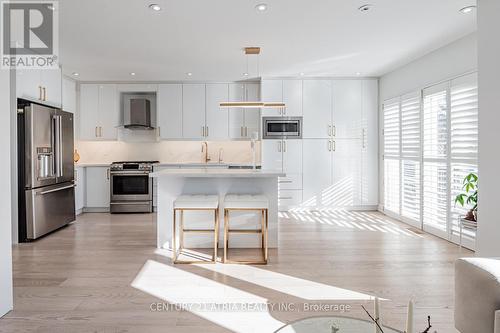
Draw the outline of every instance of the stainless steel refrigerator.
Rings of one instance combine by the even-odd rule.
[[[18,99],[18,147],[19,217],[19,242],[34,240],[75,220],[75,194],[73,153],[74,147],[74,129],[73,114],[62,110],[24,100]]]

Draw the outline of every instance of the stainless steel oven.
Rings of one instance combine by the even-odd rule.
[[[115,162],[111,165],[110,170],[111,179],[110,180],[110,209],[111,213],[152,212],[153,190],[152,179],[149,178],[149,174],[152,170],[154,162],[146,161],[138,162]]]
[[[263,139],[298,139],[302,138],[302,117],[263,117]]]

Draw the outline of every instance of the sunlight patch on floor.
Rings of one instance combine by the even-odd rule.
[[[291,220],[294,223],[307,223],[314,224],[314,223],[355,230],[384,233],[415,238],[421,238],[424,236],[414,232],[387,218],[372,212],[351,211],[339,209],[323,209],[313,210],[301,208],[296,208],[288,211],[279,212],[279,218]]]
[[[223,265],[205,265],[203,268],[219,273],[266,288],[299,298],[307,300],[374,300],[373,296],[366,294],[325,284],[275,272],[247,265],[240,265],[227,264]]]
[[[144,265],[132,283],[133,287],[171,304],[184,305],[187,311],[227,329],[237,332],[256,332],[255,328],[265,328],[269,331],[274,331],[285,324],[272,317],[268,311],[218,311],[210,310],[212,305],[218,305],[217,310],[224,304],[248,304],[265,307],[268,302],[266,298],[249,293],[174,267],[163,264],[153,260],[148,260]]]

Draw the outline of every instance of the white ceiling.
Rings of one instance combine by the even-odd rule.
[[[298,76],[302,71],[307,76],[355,76],[358,72],[365,76],[379,76],[446,44],[476,30],[476,14],[462,14],[458,10],[467,5],[476,4],[474,0],[223,0],[60,0],[61,61],[66,74],[80,72],[79,80],[204,80],[223,81],[244,79],[242,73],[246,71],[246,61],[242,49],[246,46],[259,46],[263,49],[260,58],[260,76]],[[252,77],[259,75],[254,56],[250,60],[250,73]],[[367,2],[375,5],[371,11],[362,14],[357,8]],[[263,2],[268,4],[268,10],[261,14],[254,7]],[[147,7],[151,3],[159,3],[162,7],[161,12],[154,12]],[[135,77],[130,77],[129,72],[137,72]],[[187,77],[186,72],[192,72],[193,76]]]

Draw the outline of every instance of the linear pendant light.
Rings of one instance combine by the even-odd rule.
[[[279,102],[272,102],[252,101],[236,102],[228,101],[219,103],[220,108],[244,108],[246,109],[251,108],[286,108],[285,103]],[[245,76],[249,74],[248,67],[248,55],[255,55],[260,56],[260,47],[245,47],[244,49],[247,59]]]

